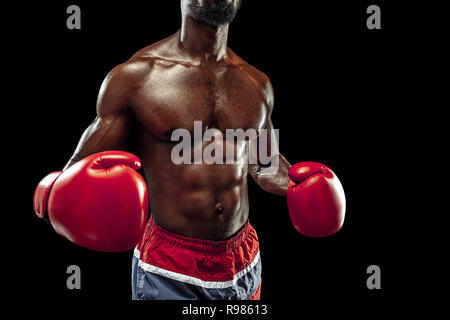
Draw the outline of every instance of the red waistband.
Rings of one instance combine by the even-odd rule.
[[[156,223],[152,215],[148,222],[142,239],[137,248],[141,250],[142,245],[147,244],[162,244],[208,254],[222,254],[234,249],[241,247],[246,240],[250,237],[257,242],[258,240],[256,232],[248,220],[236,235],[227,240],[221,241],[217,241],[205,240],[183,236],[172,232],[162,227]]]

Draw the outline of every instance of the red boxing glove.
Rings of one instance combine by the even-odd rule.
[[[346,207],[346,202],[344,190],[339,180],[333,171],[326,166],[318,163],[310,162],[302,162],[291,167],[288,174],[290,178],[287,194],[287,201],[292,223],[298,232],[309,237],[324,237],[332,235],[340,230],[344,222]]]
[[[77,245],[98,251],[113,252],[127,251],[133,248],[138,242],[146,224],[148,215],[148,197],[147,186],[141,175],[135,171],[141,167],[140,159],[128,152],[114,151],[108,151],[92,155],[78,162],[65,171],[52,173],[42,180],[37,187],[34,194],[34,209],[37,215],[42,218],[47,214],[50,221],[55,231]]]

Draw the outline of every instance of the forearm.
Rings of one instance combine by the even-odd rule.
[[[259,165],[257,166],[252,166],[250,169],[250,173],[255,182],[264,190],[270,193],[281,196],[286,196],[289,181],[288,172],[291,166],[289,162],[280,154],[278,156],[278,169],[276,170],[269,169]]]
[[[84,157],[89,155],[93,153],[97,150],[105,131],[100,125],[101,119],[97,117],[94,121],[84,132],[75,150],[68,163],[64,167],[63,171],[67,169],[80,160]]]
[[[115,115],[117,116],[103,118],[97,117],[91,125],[84,132],[79,142],[75,151],[69,161],[65,166],[63,170],[67,169],[80,160],[95,153],[110,150],[119,150],[126,151],[127,147],[127,140],[129,128],[128,118],[123,115]]]

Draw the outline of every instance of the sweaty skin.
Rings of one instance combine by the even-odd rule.
[[[288,172],[290,165],[280,154],[273,154],[281,159],[278,173],[271,175],[260,175],[261,165],[248,165],[248,143],[243,147],[223,140],[223,148],[235,147],[237,164],[187,164],[175,165],[171,159],[171,150],[178,143],[171,141],[171,133],[178,128],[187,129],[193,138],[194,121],[202,121],[203,129],[214,128],[225,134],[225,129],[272,129],[271,115],[273,108],[273,91],[268,77],[245,62],[227,47],[228,25],[214,26],[194,19],[184,7],[182,28],[172,36],[139,51],[126,62],[116,67],[109,73],[101,87],[97,103],[97,117],[84,133],[74,154],[65,169],[77,161],[93,153],[108,150],[136,150],[143,163],[143,167],[149,186],[150,211],[158,224],[171,231],[189,237],[212,240],[224,240],[234,235],[247,221],[249,213],[247,178],[249,174],[258,185],[268,192],[285,196],[288,184]],[[203,149],[211,142],[203,142]]]

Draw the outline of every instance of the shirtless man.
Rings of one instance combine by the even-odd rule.
[[[186,129],[193,134],[195,121],[201,121],[203,131],[213,128],[223,132],[227,129],[272,129],[271,115],[274,104],[273,89],[267,76],[238,57],[227,45],[229,25],[238,11],[241,0],[181,0],[182,20],[181,29],[171,36],[139,51],[126,62],[115,67],[109,74],[101,87],[97,103],[97,117],[84,133],[69,163],[65,166],[64,171],[85,157],[105,150],[137,150],[148,182],[151,216],[141,240],[135,249],[132,275],[133,299],[259,299],[261,284],[261,263],[256,232],[248,222],[249,214],[247,179],[249,174],[261,188],[276,195],[285,196],[288,190],[288,172],[291,166],[279,153],[270,155],[279,158],[279,167],[276,173],[269,175],[261,174],[262,164],[248,164],[248,150],[235,154],[246,159],[230,164],[174,164],[170,156],[175,143],[171,138],[174,131],[180,128]],[[233,142],[223,140],[225,150]],[[204,149],[210,142],[203,142]]]

